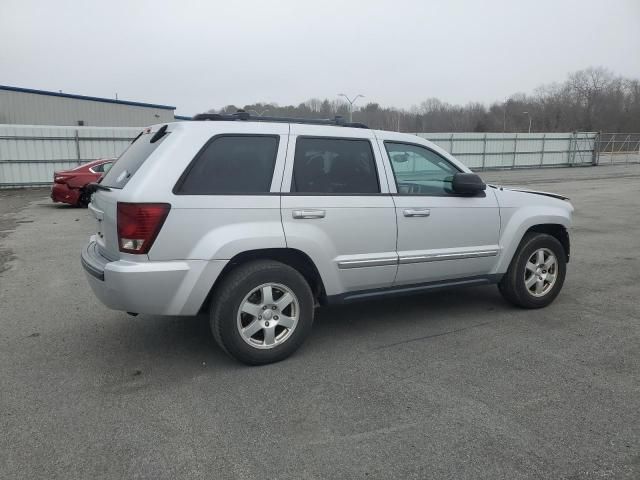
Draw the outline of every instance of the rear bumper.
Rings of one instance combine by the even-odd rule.
[[[196,315],[200,310],[212,286],[227,262],[226,260],[186,260],[161,262],[147,261],[135,262],[126,260],[110,261],[99,253],[94,237],[91,237],[89,244],[82,250],[81,261],[91,288],[98,299],[106,306],[111,309],[136,313],[163,315]]]
[[[71,189],[65,184],[53,183],[51,190],[51,199],[55,202],[60,202],[74,205],[78,203],[80,196],[80,191],[75,189]]]

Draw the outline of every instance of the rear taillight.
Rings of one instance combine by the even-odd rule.
[[[148,253],[166,218],[171,208],[170,204],[162,203],[124,203],[118,202],[117,207],[117,223],[119,250],[124,253],[143,254]]]
[[[67,181],[69,177],[59,176],[54,176],[54,183],[62,184],[66,183],[66,179]]]

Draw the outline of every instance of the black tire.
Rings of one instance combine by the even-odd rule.
[[[519,307],[531,309],[544,307],[550,304],[558,295],[563,285],[566,273],[566,254],[562,245],[556,238],[550,235],[536,232],[528,232],[523,238],[516,252],[506,273],[501,280],[498,286],[501,293],[506,300]],[[525,284],[525,271],[528,260],[540,249],[547,249],[555,256],[556,262],[555,282],[547,291],[540,296],[536,296]]]
[[[310,333],[314,316],[314,300],[311,289],[303,276],[295,269],[280,262],[268,260],[259,260],[241,265],[227,274],[213,294],[210,312],[210,323],[213,336],[220,347],[230,356],[243,363],[250,365],[258,365],[272,363],[285,359],[298,349]],[[238,328],[239,310],[246,296],[260,286],[268,283],[279,284],[288,288],[296,297],[299,307],[297,325],[283,342],[269,349],[261,349],[251,345],[244,340]]]

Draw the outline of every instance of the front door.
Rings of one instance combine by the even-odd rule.
[[[406,285],[445,280],[482,277],[490,273],[495,265],[500,251],[498,243],[500,223],[499,210],[496,198],[491,189],[472,197],[457,195],[451,189],[453,175],[460,171],[455,165],[439,154],[423,145],[380,140],[379,145],[391,166],[396,186],[396,192],[393,196],[395,202],[398,225],[397,249],[399,257],[399,266],[395,285]]]

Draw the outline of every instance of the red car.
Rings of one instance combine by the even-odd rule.
[[[89,183],[96,182],[110,169],[115,159],[99,159],[79,166],[73,169],[54,172],[54,182],[51,189],[51,197],[54,202],[60,202],[78,206],[87,206],[90,200],[90,195],[85,188]]]

